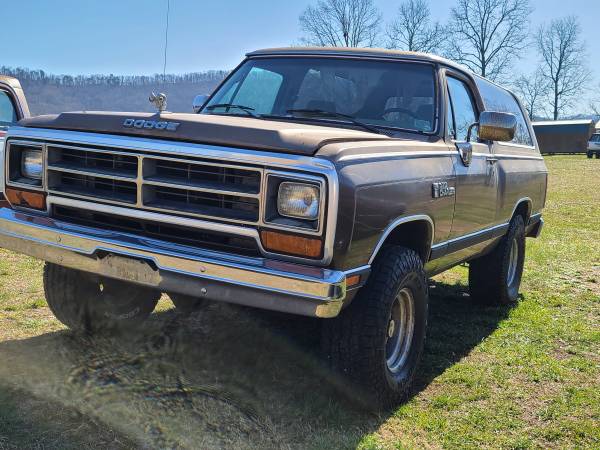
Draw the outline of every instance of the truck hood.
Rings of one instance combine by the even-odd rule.
[[[329,143],[380,140],[389,140],[388,136],[349,129],[311,125],[286,121],[256,119],[249,117],[170,113],[89,112],[68,112],[55,115],[46,115],[20,120],[19,125],[27,127],[79,131],[144,137],[252,149],[303,155],[313,155],[322,147]],[[152,127],[152,123],[140,128],[130,125],[137,120],[177,123],[176,130],[164,129],[160,130]],[[130,126],[123,126],[127,120]]]

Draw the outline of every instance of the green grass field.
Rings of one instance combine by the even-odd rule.
[[[431,287],[430,328],[425,355],[412,399],[391,413],[377,415],[360,410],[353,401],[353,392],[322,368],[316,349],[316,323],[309,319],[296,319],[217,304],[185,321],[177,319],[166,296],[149,322],[138,332],[93,338],[75,337],[53,318],[44,301],[41,283],[42,263],[0,249],[0,449],[27,448],[51,449],[86,448],[285,448],[304,449],[357,448],[366,449],[441,448],[600,448],[600,187],[600,160],[563,156],[547,158],[550,178],[545,230],[540,240],[529,240],[521,302],[514,308],[481,307],[470,301],[466,284],[466,269],[461,267],[435,278]]]

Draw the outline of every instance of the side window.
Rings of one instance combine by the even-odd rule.
[[[468,86],[460,80],[453,78],[448,78],[448,87],[454,115],[455,139],[459,141],[466,141],[468,130],[470,125],[477,121],[475,105]],[[472,133],[471,139],[476,141],[476,128]]]
[[[517,122],[517,127],[515,136],[512,142],[518,144],[532,146],[533,142],[528,128],[527,121],[524,116],[523,112],[514,96],[508,91],[495,85],[484,79],[476,77],[476,81],[484,102],[486,110],[499,112],[510,113],[515,115]]]
[[[247,75],[231,102],[234,103],[254,108],[255,112],[259,114],[268,114],[272,113],[273,107],[283,80],[282,75],[261,68],[253,67]]]
[[[13,124],[17,122],[18,117],[11,99],[6,92],[0,90],[0,130],[4,130]]]

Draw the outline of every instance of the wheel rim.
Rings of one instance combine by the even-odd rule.
[[[519,252],[517,240],[513,238],[512,242],[509,257],[509,262],[507,274],[507,283],[509,287],[514,283],[516,276],[518,264],[518,258]]]
[[[400,372],[403,368],[407,360],[409,355],[414,332],[414,299],[412,293],[408,288],[404,288],[398,294],[393,303],[387,329],[386,352],[386,361],[389,371],[394,374]]]

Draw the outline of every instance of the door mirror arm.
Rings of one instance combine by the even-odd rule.
[[[473,122],[469,127],[467,133],[466,142],[470,142],[471,141],[472,133],[474,128],[479,128],[479,122]]]

